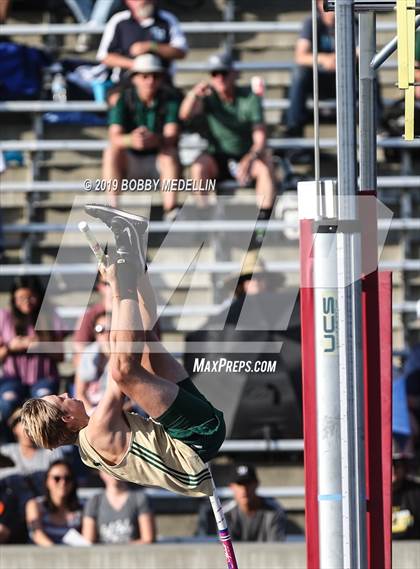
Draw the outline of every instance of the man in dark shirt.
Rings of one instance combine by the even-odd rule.
[[[200,82],[187,94],[180,107],[180,119],[189,120],[197,116],[203,117],[207,124],[207,132],[209,143],[208,151],[201,154],[193,164],[191,170],[192,178],[197,181],[201,180],[235,178],[242,185],[246,185],[252,180],[256,180],[256,192],[259,209],[259,219],[266,220],[270,218],[275,196],[275,188],[272,158],[267,146],[267,140],[261,98],[253,93],[250,88],[238,86],[236,82],[237,75],[234,69],[232,59],[226,54],[210,56],[209,65],[211,76],[209,81]],[[201,191],[198,195],[203,206],[208,202],[208,194]]]
[[[285,541],[286,525],[286,516],[284,510],[276,501],[260,497],[256,493],[259,483],[254,467],[247,465],[236,466],[234,478],[230,484],[235,499],[224,507],[229,529],[233,540],[266,542],[271,541]]]
[[[28,539],[25,520],[21,512],[17,506],[19,498],[13,489],[7,486],[7,485],[4,481],[0,481],[0,544],[19,544],[26,543]]]
[[[110,145],[104,153],[103,178],[111,181],[120,180],[130,171],[138,171],[141,175],[135,175],[136,180],[143,179],[150,182],[150,179],[170,180],[179,178],[179,165],[177,147],[179,128],[178,112],[179,108],[179,100],[162,85],[164,69],[159,58],[151,54],[145,54],[137,57],[131,72],[132,88],[123,93],[116,104],[109,112],[109,135]],[[162,195],[164,211],[167,215],[176,208],[176,191],[163,191]],[[111,204],[117,206],[117,192],[111,187]]]
[[[295,59],[296,67],[293,74],[289,95],[290,105],[287,114],[286,123],[287,127],[286,136],[298,137],[302,136],[306,118],[306,104],[308,97],[312,94],[313,68],[312,17],[308,17],[304,23],[300,37],[297,42],[295,52]],[[336,59],[335,54],[335,12],[325,12],[323,8],[323,0],[318,0],[318,50],[319,82],[320,96],[324,98],[334,98],[336,93],[335,84]]]
[[[420,483],[409,476],[409,467],[411,456],[406,453],[393,454],[392,506],[392,538],[400,540],[407,539],[420,539]]]
[[[273,542],[284,541],[286,537],[286,515],[280,504],[273,499],[269,499],[258,496],[256,492],[259,482],[254,467],[250,465],[239,465],[235,467],[230,486],[235,499],[222,505],[233,541],[254,542]],[[217,533],[214,521],[207,503],[200,509],[197,535],[212,535]]]
[[[97,54],[97,59],[108,66],[119,69],[113,77],[115,79],[119,78],[119,70],[132,70],[134,58],[145,53],[152,53],[159,56],[163,61],[165,69],[169,68],[172,61],[186,57],[188,49],[186,39],[175,16],[171,13],[158,8],[156,0],[125,0],[128,10],[116,13],[109,21],[105,29]]]

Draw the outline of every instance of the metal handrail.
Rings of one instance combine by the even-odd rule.
[[[207,22],[181,22],[182,31],[187,34],[217,33],[299,33],[302,28],[302,21],[288,22],[226,22],[211,21]],[[106,25],[74,24],[8,24],[0,26],[0,36],[19,35],[60,35],[85,33],[95,35],[102,34]],[[393,32],[397,29],[395,22],[379,22],[377,29],[381,32]]]
[[[5,101],[0,103],[0,112],[27,112],[31,113],[62,112],[80,111],[83,112],[106,112],[109,108],[107,104],[94,101],[69,101],[65,102],[45,101]],[[282,110],[287,109],[290,105],[289,99],[265,99],[263,102],[263,107],[269,110]],[[324,100],[320,102],[320,108],[329,109],[335,109],[336,105],[334,100]],[[313,102],[309,101],[307,106],[312,107]]]
[[[263,486],[258,488],[258,495],[267,498],[303,498],[305,494],[304,486]],[[174,493],[163,489],[145,488],[145,492],[148,497],[156,499],[160,499],[183,500],[188,499],[188,496]],[[77,493],[80,499],[87,499],[102,491],[103,493],[103,488],[99,487],[91,487],[89,488],[79,488]],[[218,487],[218,495],[223,499],[233,498],[232,490],[228,487]]]
[[[87,140],[83,139],[63,140],[51,140],[39,139],[37,140],[10,140],[0,141],[0,150],[6,151],[13,150],[18,150],[31,152],[44,151],[67,151],[71,150],[78,151],[103,151],[108,145],[108,140]],[[303,148],[308,149],[313,147],[313,140],[304,138],[270,138],[267,143],[271,148],[281,150],[295,148]],[[420,137],[412,141],[407,141],[399,137],[378,137],[378,146],[386,148],[402,148],[411,149],[420,147]],[[337,143],[335,138],[320,138],[320,147],[323,149],[332,149],[336,148]],[[193,143],[186,140],[181,146],[185,149],[197,149],[197,143]]]
[[[214,316],[224,311],[229,305],[229,303],[223,303],[221,304],[207,304],[179,305],[158,305],[159,318],[165,317],[170,318],[176,317],[209,316]],[[79,319],[85,312],[85,307],[81,306],[67,307],[56,307],[59,316],[64,319]],[[398,314],[403,313],[418,313],[419,305],[419,301],[405,301],[393,305],[393,312]],[[286,449],[271,446],[270,442],[261,441],[261,446],[266,445],[267,450],[285,450]],[[252,449],[245,446],[241,449],[244,451]],[[304,450],[303,449],[290,448],[289,450]],[[285,441],[279,441],[282,445]],[[236,441],[235,442],[241,443],[244,441]],[[228,450],[226,447],[224,450]]]
[[[68,275],[97,274],[97,266],[92,263],[62,264],[56,263],[54,264],[12,264],[0,266],[0,276],[13,276],[32,275],[47,276],[53,273],[57,274]],[[194,266],[194,272],[205,274],[226,274],[235,273],[239,274],[241,268],[241,264],[237,262],[202,262]],[[394,260],[380,261],[379,268],[383,270],[396,271],[411,271],[415,272],[420,271],[420,259],[406,259],[402,260]],[[190,265],[183,263],[152,263],[149,267],[150,274],[166,274],[170,273],[185,274],[190,270]],[[298,273],[300,269],[299,261],[282,261],[278,262],[270,262],[266,263],[267,272],[275,272]]]
[[[24,112],[35,113],[58,112],[82,111],[85,112],[106,112],[109,108],[107,104],[94,101],[69,101],[63,102],[35,100],[33,101],[4,101],[0,102],[0,112]],[[286,98],[281,98],[277,99],[263,99],[263,107],[268,110],[284,110],[290,107],[290,100]],[[333,110],[337,107],[335,99],[319,100],[319,107],[323,109]],[[393,99],[387,99],[383,101],[385,105],[391,105],[396,101]],[[313,109],[313,100],[308,100],[308,107]]]
[[[281,231],[285,229],[298,227],[298,222],[275,219],[269,221],[241,220],[229,220],[201,220],[198,226],[195,220],[187,221],[178,221],[174,223],[171,221],[151,221],[149,228],[149,233],[165,233],[169,231],[172,233],[188,233],[219,232],[228,233],[251,232],[255,229],[263,229],[268,232],[272,232]],[[20,233],[24,234],[31,233],[78,233],[79,231],[77,224],[71,224],[40,222],[20,224],[4,224],[3,229],[4,233]],[[378,229],[389,230],[420,230],[420,219],[416,218],[396,218],[389,221],[381,219],[378,220]],[[89,225],[94,232],[100,234],[108,232],[103,224],[93,223]]]
[[[33,192],[38,192],[72,193],[84,190],[83,180],[70,182],[62,181],[48,181],[16,182],[2,182],[0,185],[0,192],[26,193]],[[409,188],[420,188],[419,176],[405,176],[378,176],[378,187],[382,189]],[[235,189],[240,186],[232,180],[227,183],[221,182],[220,186],[231,189]]]
[[[52,112],[68,112],[72,111],[95,112],[102,112],[107,111],[109,107],[106,103],[101,103],[94,101],[67,101],[63,102],[34,100],[35,101],[4,101],[0,102],[0,112],[31,112],[35,113],[39,112],[43,113]]]

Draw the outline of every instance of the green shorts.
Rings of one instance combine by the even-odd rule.
[[[211,460],[217,453],[225,438],[226,432],[223,413],[215,408],[211,404],[195,386],[191,380],[188,378],[178,383],[179,392],[175,400],[165,413],[156,419],[171,437],[180,440],[192,448],[204,462]]]

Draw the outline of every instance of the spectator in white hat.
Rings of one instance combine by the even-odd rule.
[[[111,180],[128,177],[133,171],[137,172],[136,178],[165,180],[179,177],[179,164],[177,147],[179,132],[179,99],[162,86],[164,68],[160,59],[152,54],[144,54],[135,58],[131,71],[131,79],[132,87],[123,92],[116,105],[109,110],[109,145],[104,153],[103,178]],[[162,193],[164,214],[167,218],[176,207],[176,193],[166,191]],[[113,191],[111,195],[111,205],[117,206],[117,192]]]

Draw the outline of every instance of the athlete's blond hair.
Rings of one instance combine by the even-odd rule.
[[[33,398],[25,402],[22,408],[21,415],[21,421],[24,429],[28,435],[38,447],[52,449],[68,444],[74,444],[77,438],[78,433],[69,429],[63,420],[64,414],[59,408],[48,402],[40,398]]]

